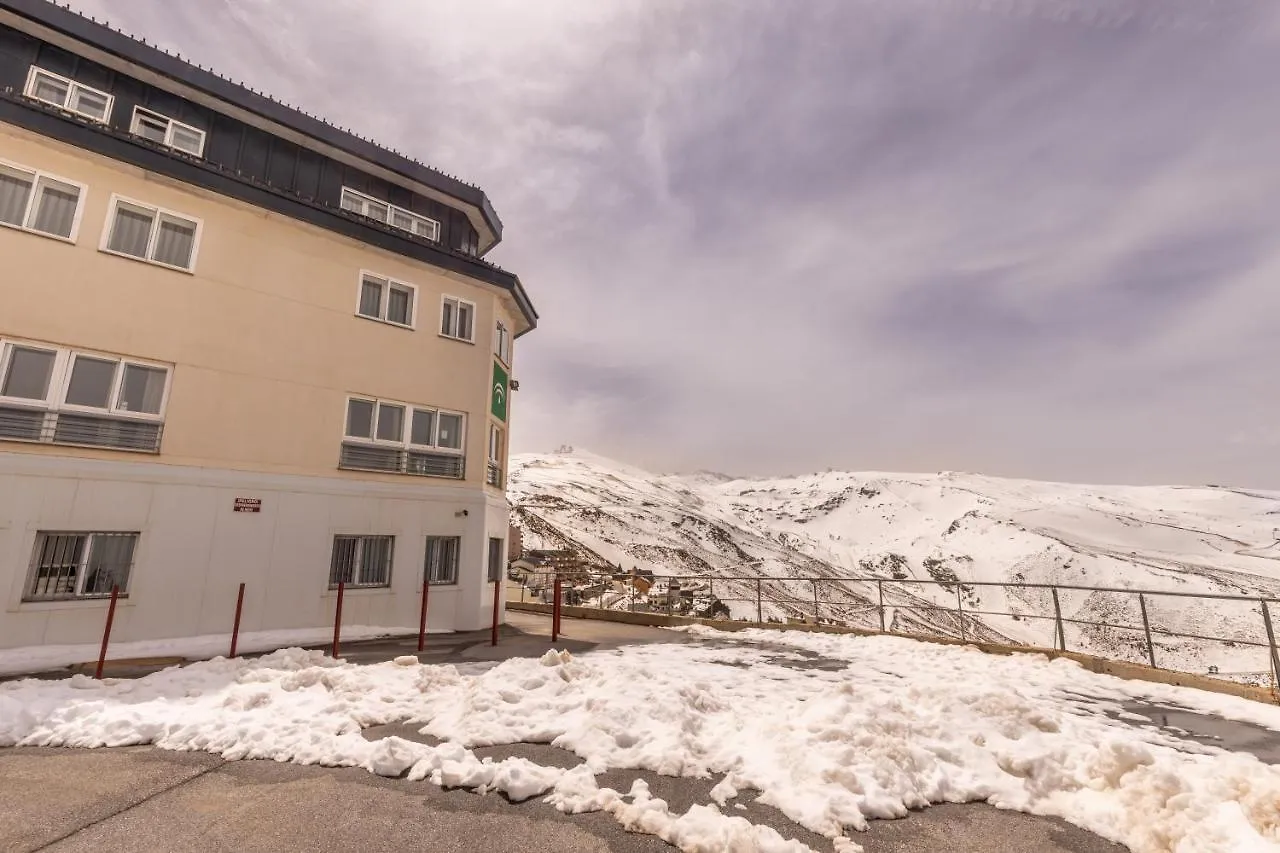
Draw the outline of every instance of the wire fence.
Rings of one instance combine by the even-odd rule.
[[[894,634],[1056,649],[1275,688],[1280,684],[1280,660],[1273,617],[1280,615],[1280,599],[1223,594],[1068,585],[874,577],[807,578],[697,575],[561,573],[564,605],[769,624],[791,623],[839,626]],[[519,585],[519,600],[551,603],[555,573],[516,573],[510,579]]]

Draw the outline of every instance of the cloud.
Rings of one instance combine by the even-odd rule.
[[[545,319],[518,347],[515,450],[546,449],[566,442],[662,468],[722,468],[740,472],[851,468],[961,470],[1074,480],[1280,484],[1280,458],[1262,458],[1235,438],[1280,421],[1273,376],[1280,352],[1274,321],[1280,306],[1280,164],[1272,150],[1280,129],[1280,11],[1262,0],[897,0],[760,1],[701,0],[356,2],[79,0],[74,5],[487,188],[508,230],[493,259],[520,273]]]

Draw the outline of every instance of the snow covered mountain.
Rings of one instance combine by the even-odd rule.
[[[713,578],[712,593],[737,618],[812,618],[816,603],[819,619],[876,628],[883,603],[886,626],[893,630],[1053,646],[1056,638],[1054,590],[1008,584],[1152,590],[1248,597],[1253,601],[1210,600],[1075,589],[1057,590],[1067,648],[1146,663],[1142,606],[1154,632],[1159,666],[1265,682],[1270,667],[1260,598],[1280,599],[1280,493],[1210,487],[1126,487],[1061,484],[953,473],[911,475],[834,472],[778,479],[740,479],[710,472],[661,476],[585,452],[514,456],[509,487],[514,523],[523,532],[525,548],[573,549],[589,564]],[[1280,631],[1280,604],[1271,604],[1272,614]],[[1231,637],[1239,642],[1225,643],[1196,638]]]

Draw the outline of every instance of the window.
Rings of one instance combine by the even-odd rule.
[[[416,290],[413,286],[368,273],[362,273],[357,312],[360,316],[410,328],[414,326],[414,310],[416,306]]]
[[[488,573],[487,580],[492,583],[500,582],[502,575],[503,553],[504,539],[491,537],[488,541]]]
[[[355,536],[339,535],[334,538],[329,585],[329,589],[336,589],[339,583],[355,587],[389,587],[394,546],[394,536]]]
[[[12,164],[0,162],[0,224],[74,241],[80,218],[81,202],[86,189],[81,185]]]
[[[206,134],[202,130],[175,120],[156,112],[140,107],[135,107],[130,130],[134,135],[196,157],[202,157]]]
[[[344,210],[388,224],[398,229],[406,231],[433,241],[439,241],[440,224],[436,221],[348,188],[343,186],[341,193],[340,207]]]
[[[185,271],[193,271],[201,224],[194,219],[120,198],[113,198],[108,222],[101,249],[107,252],[126,256]]]
[[[134,554],[139,534],[135,532],[41,532],[37,534],[30,578],[24,597],[25,601],[46,601],[110,596],[113,587],[117,587],[120,594],[127,594]]]
[[[465,414],[404,403],[352,397],[347,400],[346,422],[339,464],[341,468],[459,478],[463,477]]]
[[[494,354],[504,363],[509,364],[511,355],[511,339],[509,331],[504,323],[498,321],[495,328],[494,347]]]
[[[458,536],[428,536],[426,541],[425,564],[424,573],[431,585],[453,585],[457,583],[461,540]]]
[[[441,336],[468,342],[473,342],[475,307],[474,303],[451,296],[444,296],[442,304]]]
[[[486,475],[486,484],[500,488],[502,484],[502,471],[504,434],[502,428],[494,424],[489,424],[488,461]]]
[[[114,99],[111,95],[32,65],[29,72],[25,90],[27,96],[99,123],[108,123]]]
[[[36,344],[10,342],[0,344],[0,440],[19,440],[153,452],[158,450],[171,368],[119,357]]]

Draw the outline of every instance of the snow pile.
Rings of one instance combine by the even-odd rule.
[[[798,853],[807,847],[723,810],[748,796],[776,807],[798,824],[836,840],[839,852],[859,849],[845,834],[931,803],[985,801],[1002,808],[1061,817],[1142,853],[1280,851],[1280,770],[1247,755],[1188,745],[1159,730],[1134,728],[1107,715],[1137,697],[1242,719],[1280,731],[1280,709],[1181,688],[1125,682],[1037,656],[994,657],[961,647],[938,646],[890,637],[857,637],[751,631],[730,635],[692,627],[697,643],[631,647],[575,657],[553,650],[540,659],[514,659],[473,675],[404,658],[386,664],[355,666],[294,648],[253,660],[217,659],[131,681],[96,682],[80,675],[58,682],[30,680],[0,684],[0,745],[98,746],[149,743],[168,749],[209,751],[232,759],[255,758],[365,768],[374,773],[503,793],[517,801],[540,796],[564,812],[606,811],[632,831],[652,833],[687,851],[752,850]],[[609,768],[719,779],[709,802],[676,815],[638,779],[626,793],[596,786],[595,776]],[[552,744],[577,754],[583,763],[567,771],[514,757],[499,761],[476,757],[475,747],[523,742]],[[434,747],[397,738],[366,741],[362,728],[389,723],[411,723],[444,742]]]

